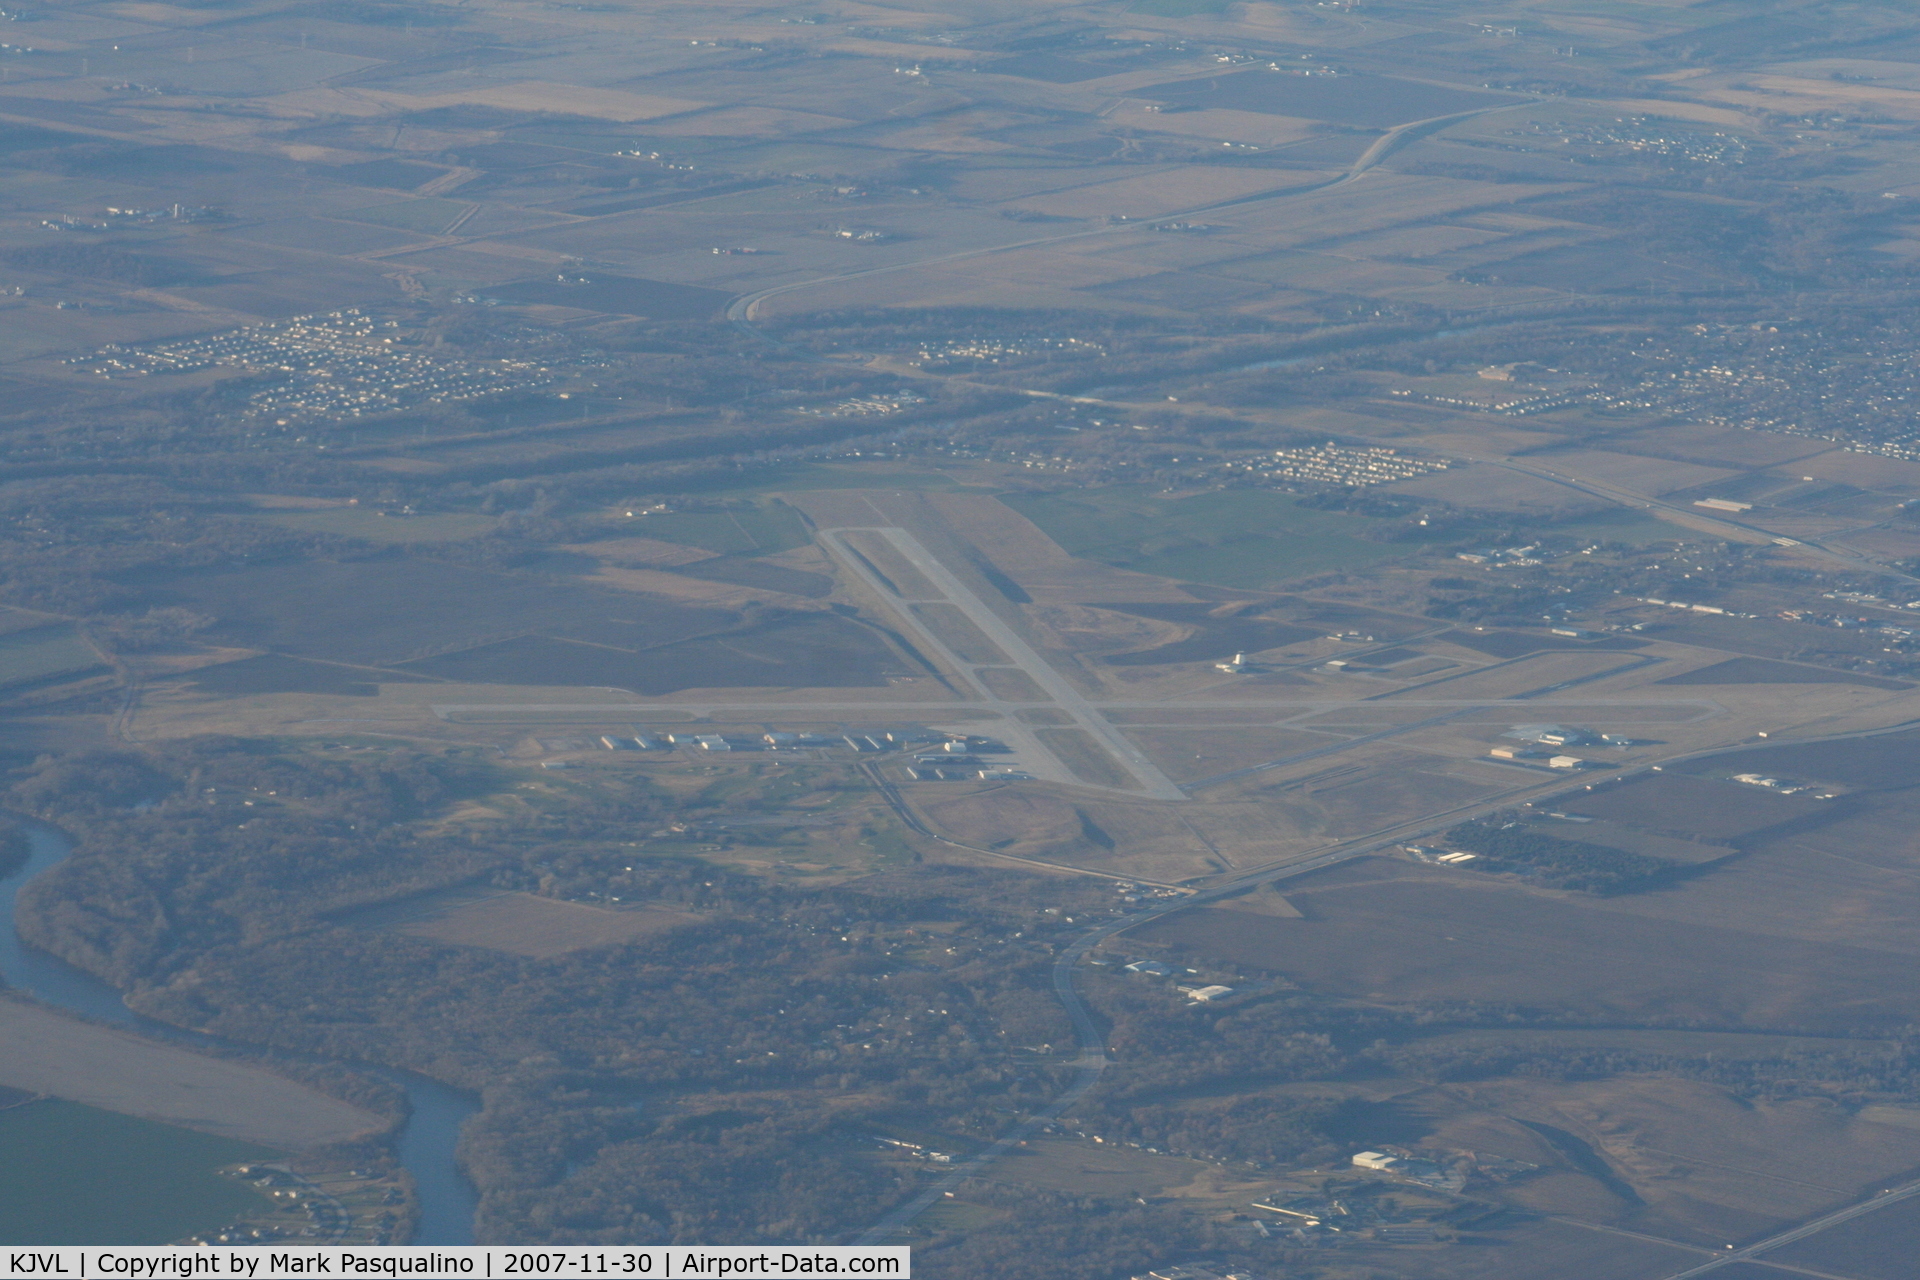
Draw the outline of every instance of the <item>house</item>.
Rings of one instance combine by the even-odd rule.
[[[1176,989],[1196,1003],[1204,1003],[1216,1001],[1234,993],[1234,988],[1221,985],[1181,986]]]

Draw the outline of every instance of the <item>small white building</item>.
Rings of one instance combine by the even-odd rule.
[[[1378,1171],[1389,1171],[1401,1163],[1400,1158],[1376,1151],[1364,1151],[1354,1155],[1350,1161],[1354,1167]]]
[[[1582,758],[1566,755],[1556,755],[1549,758],[1548,764],[1551,768],[1571,770],[1581,768],[1585,763]]]
[[[1215,984],[1195,987],[1189,986],[1182,986],[1177,989],[1192,1001],[1198,1003],[1217,1001],[1233,994],[1235,989],[1227,986]]]

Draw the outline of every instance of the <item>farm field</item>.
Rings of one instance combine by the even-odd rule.
[[[56,624],[51,626],[0,634],[0,688],[33,682],[55,676],[76,674],[104,667],[100,655],[82,640],[70,624]]]
[[[153,1245],[218,1228],[265,1206],[265,1198],[250,1186],[215,1172],[224,1165],[278,1157],[274,1150],[52,1098],[0,1109],[0,1146],[8,1155],[0,1165],[0,1245]]]
[[[326,533],[384,543],[429,543],[462,540],[482,536],[496,528],[498,521],[482,515],[458,513],[431,513],[409,516],[390,516],[380,511],[357,507],[339,507],[324,510],[302,511],[278,511],[256,517],[266,522],[300,532]]]
[[[622,944],[669,933],[698,919],[683,913],[649,908],[614,910],[520,893],[477,891],[452,891],[358,915],[351,922],[362,927],[381,927],[407,936],[459,946],[478,947],[541,960],[588,948]]]
[[[625,620],[578,626],[559,636],[527,636],[399,664],[401,671],[459,683],[509,685],[550,685],[616,689],[652,697],[690,688],[885,686],[888,676],[914,674],[877,633],[830,614],[799,614],[774,618],[750,630],[730,631],[704,639],[673,642],[643,649],[646,627],[625,625]]]
[[[1246,491],[1228,491],[1187,498],[1162,498],[1136,488],[1122,487],[1049,496],[1003,495],[1002,502],[1033,522],[1070,554],[1140,573],[1232,587],[1268,587],[1315,573],[1370,564],[1403,552],[1357,536],[1373,522],[1366,518],[1307,510],[1281,494]]]
[[[1185,782],[1277,759],[1294,753],[1328,746],[1341,741],[1335,735],[1295,729],[1245,727],[1204,731],[1186,731],[1171,729],[1130,729],[1127,736],[1144,748],[1160,767],[1177,780]]]
[[[623,618],[623,632],[646,644],[659,644],[722,628],[732,620],[726,612],[657,603],[640,604],[631,597],[532,574],[510,574],[410,559],[382,559],[350,562],[305,561],[221,574],[179,576],[149,588],[145,595],[156,607],[177,605],[208,613],[220,620],[204,637],[219,644],[278,651],[292,656],[373,665],[407,660],[421,653],[471,643],[474,637],[603,624],[605,618]]]

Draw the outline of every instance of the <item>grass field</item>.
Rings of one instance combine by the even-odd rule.
[[[1574,518],[1548,527],[1554,535],[1639,546],[1682,539],[1685,535],[1673,525],[1644,514],[1640,510],[1617,509]]]
[[[715,512],[671,512],[637,518],[633,531],[645,537],[694,546],[724,554],[770,554],[806,545],[812,535],[797,511],[783,503],[776,502],[750,509]]]
[[[663,934],[698,919],[684,913],[661,910],[613,910],[526,894],[476,890],[457,890],[371,911],[352,922],[447,944],[482,948],[535,958],[547,958],[586,948],[620,944]]]
[[[276,654],[267,654],[195,670],[182,677],[203,693],[234,697],[286,693],[313,693],[365,697],[377,696],[380,682],[416,683],[420,678],[395,672],[386,672],[309,661]]]
[[[1260,490],[1230,490],[1183,498],[1162,498],[1143,487],[1127,486],[1054,495],[1006,494],[1001,501],[1037,525],[1070,554],[1133,571],[1230,587],[1260,589],[1316,573],[1359,567],[1404,553],[1402,548],[1363,540],[1359,535],[1380,523],[1371,518],[1305,509],[1289,496]]]
[[[0,1244],[118,1245],[161,1244],[219,1227],[264,1206],[264,1198],[245,1185],[214,1172],[221,1166],[278,1155],[269,1149],[56,1099],[45,1099],[0,1112]]]
[[[1038,728],[1034,735],[1080,779],[1092,785],[1121,789],[1137,788],[1136,782],[1088,732],[1076,727]]]
[[[0,687],[102,666],[100,656],[81,639],[69,623],[0,635]]]
[[[1171,777],[1181,782],[1266,762],[1301,751],[1326,746],[1340,740],[1332,736],[1287,728],[1250,726],[1237,728],[1212,728],[1200,730],[1158,729],[1133,729],[1127,734]]]
[[[326,533],[378,542],[398,543],[455,541],[484,535],[496,527],[497,522],[489,516],[460,513],[440,513],[403,517],[390,517],[369,508],[343,507],[322,510],[276,512],[258,517],[269,523],[303,532]]]
[[[410,558],[383,558],[342,563],[319,561],[274,564],[227,573],[184,575],[149,583],[143,602],[156,605],[185,605],[221,619],[205,638],[216,643],[349,663],[380,664],[536,630],[579,635],[579,628],[618,626],[622,644],[633,649],[711,632],[732,623],[733,615],[719,610],[680,606],[537,574],[500,573]]]

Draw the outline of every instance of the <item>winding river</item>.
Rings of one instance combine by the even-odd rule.
[[[22,823],[31,840],[31,855],[23,868],[0,881],[0,976],[14,989],[97,1022],[106,1023],[189,1048],[222,1045],[217,1039],[142,1017],[126,1007],[119,991],[46,953],[25,946],[15,928],[14,911],[17,894],[28,881],[56,864],[71,851],[70,842],[57,830],[35,823]],[[397,1137],[397,1155],[416,1182],[422,1216],[413,1243],[428,1245],[471,1244],[476,1194],[456,1165],[455,1152],[460,1125],[479,1108],[473,1098],[421,1075],[356,1063],[355,1068],[376,1075],[405,1090],[412,1112]]]

